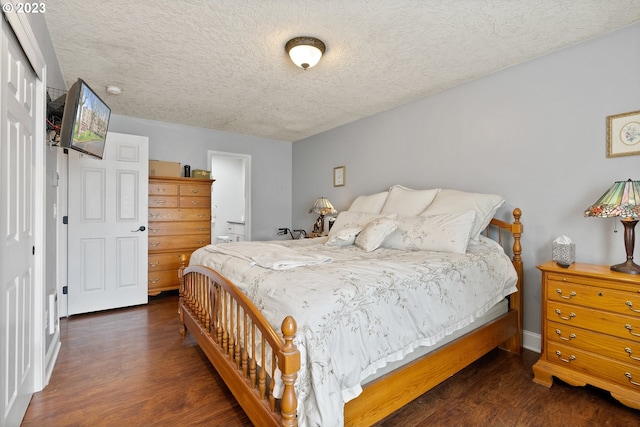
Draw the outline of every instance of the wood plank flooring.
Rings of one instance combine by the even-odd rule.
[[[182,340],[178,332],[177,295],[163,295],[152,299],[148,305],[68,318],[61,321],[62,348],[49,385],[42,391],[34,395],[22,424],[26,427],[97,426],[247,426],[252,425],[191,337]],[[558,427],[640,426],[640,412],[621,405],[605,392],[590,387],[576,388],[558,381],[549,389],[533,383],[531,367],[539,355],[526,349],[522,357],[496,350],[379,423],[378,427],[405,426],[533,426]]]

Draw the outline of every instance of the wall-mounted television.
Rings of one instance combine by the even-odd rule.
[[[111,110],[101,99],[80,77],[71,87],[67,94],[60,131],[60,147],[69,148],[102,160]]]

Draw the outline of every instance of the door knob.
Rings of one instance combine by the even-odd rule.
[[[141,226],[136,230],[131,230],[132,232],[145,231],[146,229],[146,227],[145,226]]]

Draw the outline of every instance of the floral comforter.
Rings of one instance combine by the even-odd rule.
[[[511,262],[497,243],[481,235],[480,242],[470,243],[466,254],[380,249],[367,253],[354,246],[338,248],[324,245],[325,238],[269,242],[296,250],[303,256],[322,257],[331,261],[283,270],[265,268],[245,257],[232,255],[234,251],[242,251],[243,242],[225,243],[225,251],[217,251],[214,244],[200,249],[191,256],[191,264],[205,265],[216,270],[231,281],[251,299],[278,332],[283,317],[291,315],[296,319],[298,330],[295,341],[301,354],[301,369],[295,386],[299,400],[298,421],[300,426],[343,426],[344,403],[360,395],[362,380],[390,362],[399,360],[418,347],[432,345],[455,331],[468,325],[506,296],[516,291],[517,276]],[[256,242],[248,242],[254,250]]]

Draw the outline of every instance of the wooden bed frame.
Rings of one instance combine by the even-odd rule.
[[[180,332],[183,338],[189,330],[255,426],[297,426],[297,401],[294,385],[300,365],[300,355],[293,342],[296,331],[296,322],[290,315],[282,321],[281,336],[272,328],[252,302],[228,280],[209,268],[201,266],[186,267],[187,255],[182,255],[180,271],[180,298],[179,302]],[[503,245],[512,242],[512,262],[518,275],[517,292],[509,296],[509,312],[442,347],[363,386],[363,394],[345,404],[345,425],[370,425],[382,419],[458,372],[496,347],[519,354],[521,350],[523,269],[521,244],[520,240],[523,227],[520,221],[521,210],[517,208],[513,211],[514,223],[493,219],[486,233]],[[274,398],[275,379],[280,375],[282,384],[282,398]],[[503,240],[503,235],[512,236]]]

